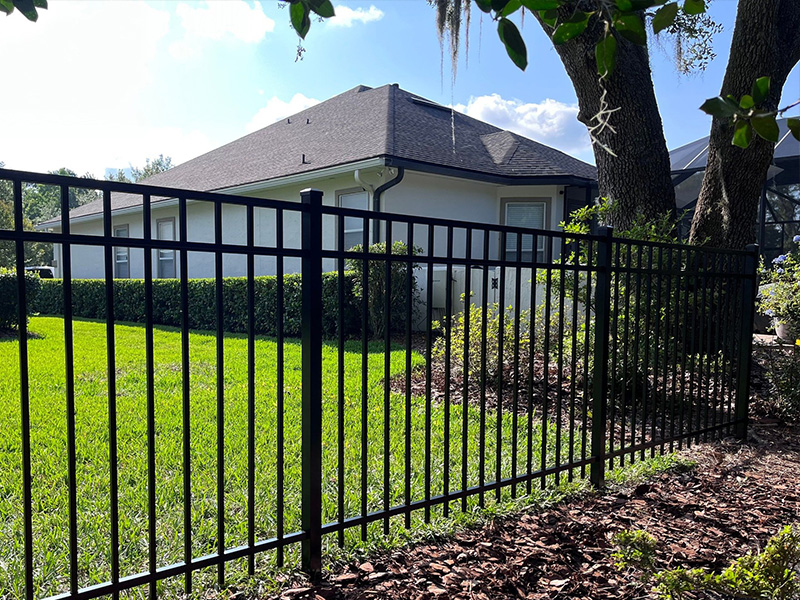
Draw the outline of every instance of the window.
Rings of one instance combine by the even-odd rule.
[[[158,278],[176,278],[175,259],[175,250],[170,250],[160,249],[157,251],[158,261],[157,270],[158,274]],[[157,240],[175,240],[175,218],[157,219]]]
[[[114,247],[114,273],[116,278],[125,279],[130,278],[129,248],[125,247]],[[113,227],[113,236],[123,238],[129,237],[129,229],[128,225],[118,225]]]
[[[505,224],[509,226],[536,229],[545,229],[545,216],[546,204],[542,202],[508,202],[505,207]],[[535,259],[540,262],[545,260],[545,236],[507,234],[506,240],[506,259],[511,260],[533,261]],[[534,239],[536,239],[536,256],[533,255]]]
[[[363,243],[363,218],[345,217],[344,228],[344,249],[347,250],[355,246]],[[369,210],[367,192],[361,190],[352,192],[342,193],[338,195],[338,199],[339,207],[364,210]]]

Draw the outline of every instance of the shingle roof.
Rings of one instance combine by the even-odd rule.
[[[378,157],[387,157],[501,177],[577,177],[592,180],[597,177],[594,167],[557,150],[475,119],[414,95],[393,84],[375,88],[359,86],[296,114],[147,179],[141,183],[203,191],[220,190]],[[140,195],[112,194],[112,210],[141,205]],[[102,202],[93,202],[71,211],[72,218],[102,212]]]

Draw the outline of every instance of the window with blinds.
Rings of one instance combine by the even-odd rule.
[[[545,220],[546,202],[508,202],[505,207],[505,225],[529,229],[545,229]],[[506,260],[532,262],[535,258],[537,262],[543,262],[545,258],[545,238],[534,234],[528,235],[506,234]],[[536,253],[534,257],[534,246]]]

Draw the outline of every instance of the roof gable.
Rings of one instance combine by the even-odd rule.
[[[511,133],[507,131],[502,131],[497,133],[483,135],[481,138],[486,149],[489,153],[494,163],[498,165],[505,163],[512,156],[519,146],[519,143]]]

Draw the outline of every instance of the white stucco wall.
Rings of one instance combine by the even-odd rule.
[[[493,224],[503,223],[503,202],[515,199],[534,199],[547,201],[546,219],[548,227],[554,230],[563,218],[563,188],[555,186],[505,186],[436,175],[407,171],[401,183],[383,193],[381,211]],[[359,187],[351,172],[309,181],[245,192],[250,196],[299,203],[301,190],[310,187],[322,190],[324,205],[335,205],[338,193],[355,190]],[[212,203],[187,201],[188,241],[214,242],[214,211]],[[104,255],[101,247],[72,246],[72,270],[74,278],[102,278],[104,274]],[[223,243],[245,246],[247,238],[245,207],[229,204],[223,206]],[[254,217],[256,246],[274,246],[276,242],[276,210],[271,208],[255,208]],[[214,277],[214,253],[190,252],[188,258],[189,278]],[[289,248],[300,248],[300,214],[286,209],[283,213],[284,245]],[[131,238],[142,238],[142,211],[112,215],[113,226],[127,225]],[[175,218],[176,236],[178,232],[178,209],[176,201],[169,201],[152,207],[151,231],[156,235],[156,224],[160,219]],[[227,253],[223,261],[223,276],[242,276],[246,274],[246,258]],[[103,235],[102,217],[90,220],[76,220],[71,223],[73,233],[85,235]],[[374,168],[361,173],[362,181],[375,187],[393,178],[395,173],[385,168]],[[144,251],[132,248],[130,252],[130,277],[141,278],[144,274]],[[275,257],[256,257],[256,275],[275,275],[277,263]],[[326,217],[323,226],[325,248],[336,248],[336,225],[334,217]],[[465,258],[465,229],[456,229],[454,237],[454,257]],[[446,231],[442,228],[435,228],[435,255],[446,256]],[[428,253],[427,227],[416,226],[414,244]],[[483,235],[476,233],[473,238],[472,257],[481,257],[483,253]],[[284,273],[298,272],[300,264],[298,259],[284,259]],[[490,254],[493,259],[498,256],[499,236],[493,234],[490,238]],[[406,241],[406,227],[395,225],[392,239]],[[60,276],[63,263],[60,248],[56,248],[57,276]],[[424,295],[427,279],[423,271],[418,278]],[[152,253],[153,274],[158,274],[156,253]],[[178,257],[176,256],[176,275],[180,274]],[[335,264],[331,261],[324,267],[334,270]],[[385,239],[385,229],[381,226],[381,239]]]
[[[504,224],[504,203],[516,200],[536,200],[546,202],[545,224],[548,229],[559,230],[558,224],[563,220],[563,186],[505,186],[414,172],[407,172],[401,184],[385,192],[381,209],[385,212],[460,220],[485,224]],[[447,270],[443,263],[433,268],[433,288],[430,293],[435,320],[442,317],[446,306]],[[464,287],[466,266],[457,264],[453,266],[451,287],[453,311],[457,312],[463,308],[461,298],[465,291]],[[424,267],[417,271],[417,283],[422,301],[418,307],[415,321],[418,328],[424,328],[428,291],[428,270]],[[482,303],[483,269],[472,269],[471,299],[473,303]],[[434,256],[445,257],[447,253],[447,231],[442,228],[434,228]],[[521,303],[523,308],[529,308],[531,293],[531,269],[523,269],[521,280]],[[455,228],[454,235],[453,257],[457,259],[465,258],[466,230]],[[516,269],[507,269],[505,306],[513,305],[516,280]],[[424,255],[428,255],[428,228],[417,225],[414,232],[414,245],[420,247]],[[482,258],[484,254],[483,232],[473,230],[471,257]],[[489,238],[489,257],[496,260],[499,256],[501,236],[493,232]],[[487,281],[489,302],[499,302],[499,292],[491,289],[491,279],[499,276],[499,268],[491,269]],[[407,232],[404,226],[394,226],[392,238],[407,242]],[[560,243],[553,246],[554,256],[560,254]],[[537,302],[543,298],[542,290],[538,290]]]

